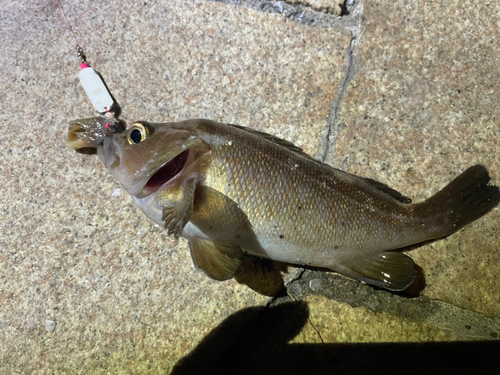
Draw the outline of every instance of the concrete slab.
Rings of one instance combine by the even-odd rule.
[[[4,149],[0,156],[1,211],[0,278],[1,364],[5,373],[86,372],[98,373],[128,371],[142,373],[167,371],[225,317],[245,307],[266,304],[267,298],[232,280],[221,284],[194,270],[186,243],[174,241],[147,220],[94,156],[81,156],[66,148],[67,121],[96,115],[78,81],[79,66],[55,2],[37,1],[26,3],[2,1],[0,81],[2,106],[0,139]],[[342,78],[349,33],[340,29],[312,29],[280,16],[213,2],[144,2],[132,1],[95,3],[69,0],[62,3],[91,65],[99,71],[122,107],[124,120],[168,121],[202,117],[249,126],[292,139],[312,154],[319,153],[328,128],[326,119]],[[46,330],[47,321],[55,322],[55,329]]]
[[[361,40],[355,55],[358,69],[348,87],[336,130],[335,151],[329,159],[339,168],[386,183],[418,202],[430,197],[468,167],[477,164],[484,164],[489,170],[494,183],[500,183],[500,137],[498,95],[496,87],[500,84],[499,55],[494,43],[500,36],[498,27],[499,4],[492,2],[462,3],[367,1],[364,7],[364,19]],[[423,293],[429,297],[492,316],[500,315],[500,284],[497,276],[500,272],[500,211],[497,207],[493,212],[446,239],[420,248],[409,253],[424,270],[427,286]]]

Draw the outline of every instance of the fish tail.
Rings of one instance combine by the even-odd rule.
[[[452,181],[440,191],[430,198],[419,205],[428,209],[435,213],[439,213],[440,220],[440,229],[437,237],[444,237],[453,233],[468,224],[483,216],[499,204],[500,200],[500,192],[498,187],[489,184],[490,177],[486,168],[482,165],[476,165],[469,168]]]
[[[404,246],[445,237],[484,215],[500,203],[500,192],[498,187],[489,184],[490,177],[486,168],[481,165],[475,165],[466,170],[435,195],[423,202],[411,206],[413,218],[420,218],[421,222],[412,228],[414,237],[408,238]],[[380,253],[362,254],[352,257],[334,265],[332,269],[359,280],[394,291],[404,290],[412,284],[416,277],[417,273],[412,259],[404,254],[396,251],[384,251]]]

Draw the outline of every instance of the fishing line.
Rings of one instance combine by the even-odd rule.
[[[83,49],[80,47],[75,35],[65,15],[61,4],[59,0],[55,0],[57,4],[62,18],[69,33],[73,40],[75,44],[75,48],[76,48],[80,58],[81,58],[82,63],[85,62],[85,57],[83,54]]]
[[[100,75],[88,64],[83,50],[79,44],[75,35],[64,13],[60,0],[55,0],[58,6],[62,18],[67,30],[74,42],[78,57],[80,61],[80,67],[79,78],[82,86],[93,106],[97,112],[106,117],[110,121],[106,124],[106,128],[114,132],[123,131],[124,127],[117,118],[117,114],[119,107],[112,96]]]

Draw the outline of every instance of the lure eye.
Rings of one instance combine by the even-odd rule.
[[[150,132],[148,128],[142,124],[138,123],[132,125],[128,132],[127,139],[130,145],[131,144],[136,144],[140,143],[146,139],[150,134]]]

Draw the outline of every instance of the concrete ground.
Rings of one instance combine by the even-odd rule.
[[[65,147],[68,121],[96,115],[78,81],[79,65],[55,2],[38,0],[26,2],[0,0],[0,96],[1,100],[0,163],[0,374],[94,373],[99,374],[208,373],[211,368],[220,373],[361,373],[391,368],[412,361],[408,369],[429,370],[433,359],[447,360],[434,369],[464,368],[467,363],[496,372],[488,350],[498,348],[500,329],[500,212],[498,208],[450,237],[418,248],[409,253],[422,269],[426,285],[418,297],[385,292],[334,274],[290,268],[285,278],[288,294],[272,299],[234,280],[217,283],[194,269],[185,240],[176,241],[146,219],[95,156],[77,154]],[[310,154],[348,172],[380,180],[418,202],[430,196],[466,168],[478,162],[488,167],[494,183],[500,184],[500,48],[500,2],[494,1],[357,0],[340,10],[336,1],[179,1],[112,1],[64,0],[64,10],[92,66],[101,73],[122,109],[123,120],[173,121],[201,117],[253,127],[292,141]]]

